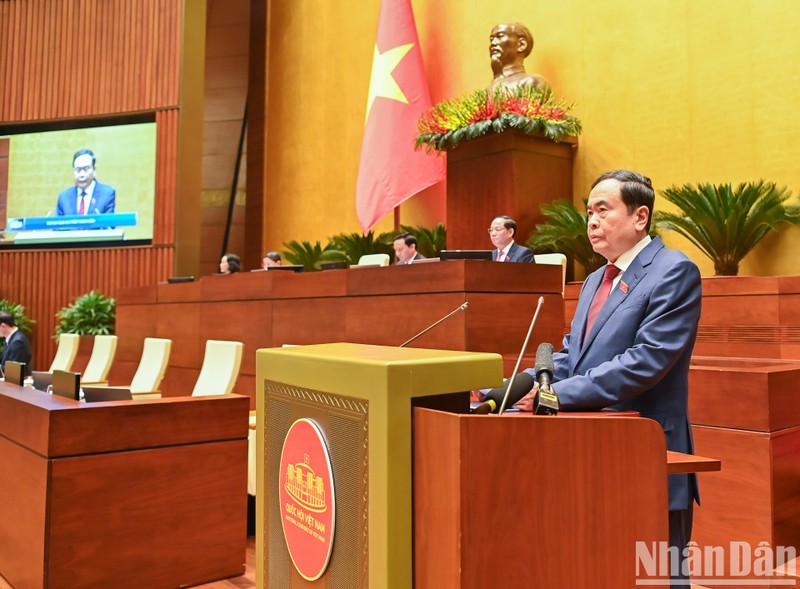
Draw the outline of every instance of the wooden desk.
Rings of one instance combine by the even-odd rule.
[[[248,399],[238,396],[122,401],[89,405],[0,382],[0,574],[17,589],[75,587],[126,588],[187,586],[244,573],[245,560]]]
[[[255,350],[283,345],[345,342],[397,346],[467,301],[471,306],[413,342],[410,347],[463,351],[494,352],[503,355],[506,373],[510,373],[526,334],[539,295],[545,299],[524,366],[532,366],[538,341],[550,341],[558,349],[563,335],[563,307],[560,266],[468,261],[454,261],[438,263],[305,273],[275,272],[239,273],[227,276],[208,276],[195,283],[154,285],[121,291],[117,299],[117,333],[120,338],[110,382],[129,382],[140,358],[144,336],[172,338],[173,342],[169,368],[161,387],[166,396],[190,393],[200,370],[206,338],[244,341],[245,350],[236,392],[252,395],[255,388]]]

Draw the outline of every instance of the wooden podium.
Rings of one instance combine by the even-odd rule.
[[[87,404],[0,382],[0,573],[15,589],[183,587],[243,574],[245,560],[248,399],[239,395]]]
[[[616,417],[609,414],[560,414],[556,417],[507,414],[503,416],[457,415],[417,408],[414,415],[415,587],[445,589],[552,587],[562,589],[616,589],[636,586],[636,542],[651,544],[668,540],[667,463],[664,433],[655,421],[634,417]]]
[[[256,563],[257,587],[275,589],[326,587],[405,589],[412,587],[412,407],[422,406],[467,412],[469,389],[500,385],[502,372],[500,356],[495,354],[445,351],[339,343],[277,349],[264,349],[257,351],[257,440],[258,485]],[[323,433],[333,472],[333,491],[326,484],[314,487],[322,502],[335,506],[335,532],[330,559],[319,580],[306,580],[297,570],[282,527],[289,517],[295,518],[294,507],[278,498],[291,483],[280,465],[291,427],[302,419],[312,420]],[[306,457],[306,464],[320,474],[319,466]],[[304,514],[316,507],[310,503]]]

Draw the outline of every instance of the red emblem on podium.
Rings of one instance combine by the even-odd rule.
[[[313,581],[321,577],[329,563],[333,543],[335,519],[335,500],[332,469],[326,442],[320,429],[313,420],[303,418],[294,422],[287,433],[282,450],[279,485],[279,494],[281,505],[281,521],[288,552],[299,574],[308,581]]]

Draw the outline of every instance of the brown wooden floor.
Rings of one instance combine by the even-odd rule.
[[[196,586],[194,589],[230,589],[234,588],[243,589],[250,589],[256,587],[255,580],[255,538],[249,537],[247,541],[246,554],[246,569],[244,575],[224,580]],[[3,579],[0,575],[0,589],[14,589]],[[697,585],[691,585],[692,589],[705,589]]]
[[[243,589],[250,589],[255,587],[255,537],[249,537],[247,541],[246,552],[246,567],[244,575],[224,580],[196,586],[196,589],[230,589],[234,588]],[[9,584],[0,575],[0,589],[13,589],[13,587]]]

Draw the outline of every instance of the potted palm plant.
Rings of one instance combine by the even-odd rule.
[[[57,321],[54,338],[58,342],[61,333],[80,334],[80,342],[76,365],[85,366],[93,346],[94,336],[115,334],[116,302],[114,298],[107,297],[100,292],[93,290],[78,297],[69,305],[59,310],[56,314]]]
[[[548,219],[546,223],[536,225],[536,229],[526,242],[527,246],[537,253],[552,252],[558,252],[573,257],[575,261],[582,265],[588,274],[601,266],[606,262],[599,254],[595,253],[588,238],[587,231],[588,219],[586,213],[578,209],[572,202],[564,200],[559,200],[541,206],[541,212]]]
[[[383,233],[376,236],[372,230],[366,234],[356,233],[343,233],[335,235],[329,238],[329,246],[336,250],[343,252],[348,262],[352,265],[357,264],[361,256],[370,254],[383,253],[391,255],[393,251],[392,244],[392,233]]]
[[[754,183],[741,183],[735,188],[729,183],[717,185],[705,184],[674,186],[662,191],[664,198],[679,208],[677,213],[658,211],[654,216],[655,225],[659,229],[675,231],[687,239],[714,262],[716,276],[734,276],[738,274],[739,263],[769,232],[777,230],[783,226],[800,223],[800,206],[787,204],[792,194],[785,188],[778,188],[776,184],[761,180]]]
[[[347,259],[345,253],[337,249],[330,243],[323,248],[319,240],[313,244],[307,241],[301,242],[294,240],[283,244],[286,249],[282,250],[282,255],[289,263],[303,266],[306,272],[316,271],[320,270],[321,263],[327,261],[343,261]]]
[[[58,322],[55,328],[55,335],[56,341],[61,333],[70,333],[82,335],[106,335],[113,334],[115,329],[115,299],[105,296],[101,292],[93,290],[78,297],[69,305],[59,310],[56,316]]]

